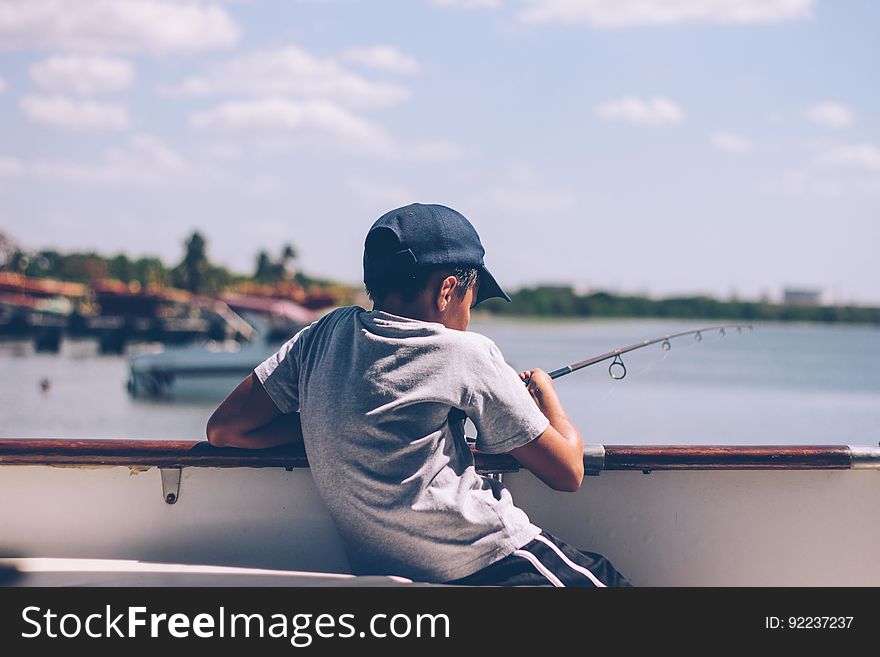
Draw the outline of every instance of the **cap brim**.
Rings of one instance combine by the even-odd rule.
[[[509,302],[512,301],[508,295],[497,282],[494,277],[484,265],[479,270],[480,279],[476,303],[473,305],[477,305],[483,301],[490,298],[501,298]]]

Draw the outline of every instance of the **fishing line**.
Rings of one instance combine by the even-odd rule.
[[[661,357],[653,359],[644,367],[634,374],[638,377],[646,373],[659,363],[665,361],[669,356],[671,349],[664,349],[661,347],[663,353]],[[620,387],[616,382],[621,380],[623,377],[614,379],[615,383],[610,384],[605,394],[598,400],[587,406],[587,408],[593,407],[597,407],[606,402],[614,392],[614,391]],[[689,349],[693,345],[690,345],[685,349]]]
[[[701,344],[713,344],[725,338],[725,334],[717,330],[716,337],[708,341],[699,333],[695,334],[693,339],[687,346],[675,348],[677,352],[687,351]],[[661,344],[661,349],[663,353],[662,357],[653,360],[635,375],[639,376],[650,370],[659,363],[661,363],[667,359],[672,351],[670,342],[670,348],[664,348],[665,342]]]
[[[603,396],[599,400],[585,405],[584,408],[588,409],[599,406],[608,400],[610,397],[619,386],[612,383],[608,388]]]
[[[597,408],[606,402],[610,397],[620,386],[617,382],[621,380],[623,377],[618,378],[610,377],[615,380],[609,384],[604,394],[597,400],[586,404],[581,407],[586,410]],[[639,377],[659,363],[667,359],[671,350],[667,349],[663,349],[663,355],[659,358],[654,359],[643,368],[634,374]]]
[[[658,359],[656,358],[652,360],[642,369],[635,374],[639,376],[645,373],[651,369],[656,365],[666,360],[669,356],[671,349],[663,349],[663,355]],[[688,347],[683,350],[691,347]]]

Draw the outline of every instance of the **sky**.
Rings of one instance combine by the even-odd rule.
[[[689,294],[778,299],[784,287],[819,288],[837,302],[880,303],[880,88],[876,71],[880,56],[880,3],[861,0],[0,0],[0,230],[27,249],[87,250],[180,260],[185,238],[195,229],[207,236],[209,258],[240,272],[252,272],[260,248],[278,256],[285,242],[296,245],[299,267],[310,274],[359,284],[364,234],[383,212],[415,201],[448,205],[465,214],[481,234],[489,267],[505,288],[548,283],[658,296]]]

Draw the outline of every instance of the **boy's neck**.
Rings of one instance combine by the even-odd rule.
[[[384,302],[382,303],[374,303],[373,310],[385,312],[396,316],[428,322],[440,322],[440,320],[434,317],[431,313],[425,312],[425,308],[421,308],[416,304],[399,304]]]

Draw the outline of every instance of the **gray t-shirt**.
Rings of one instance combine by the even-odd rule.
[[[540,533],[501,483],[478,474],[464,432],[465,415],[473,421],[478,430],[476,449],[489,453],[505,453],[538,437],[549,425],[516,373],[504,360],[495,343],[480,334],[449,329],[445,326],[351,306],[333,311],[300,332],[254,370],[258,378],[281,412],[300,412],[306,452],[317,487],[336,524],[355,574],[398,575],[422,581],[441,582],[467,576],[522,547]]]

